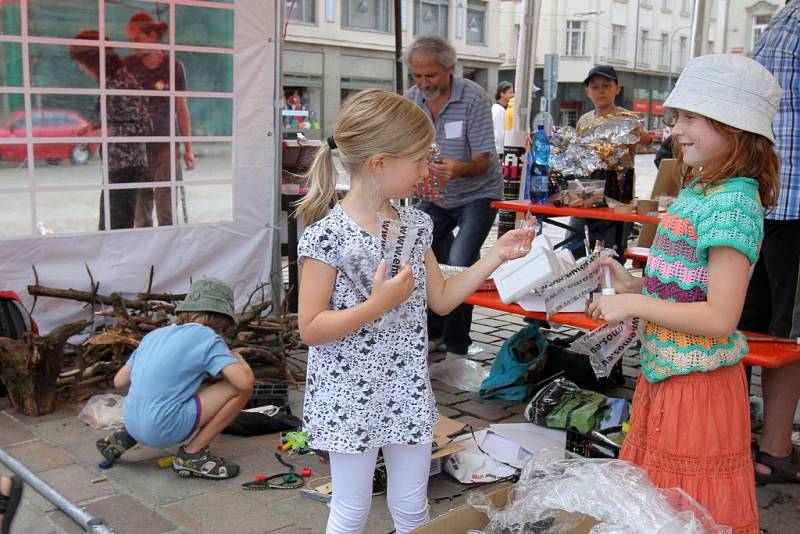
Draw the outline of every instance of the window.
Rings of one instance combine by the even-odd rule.
[[[612,50],[611,57],[614,59],[624,59],[624,48],[625,26],[621,25],[612,25]]]
[[[448,0],[414,0],[414,33],[420,35],[429,35],[433,34],[446,38],[448,37]]]
[[[661,32],[661,39],[660,56],[659,65],[661,66],[668,66],[670,63],[670,37],[668,33]]]
[[[561,125],[574,127],[577,125],[578,117],[578,110],[561,110]]]
[[[320,127],[321,80],[310,77],[306,79],[285,74],[283,82],[283,91],[281,101],[281,114],[283,126],[283,139],[294,139],[297,133],[302,132],[308,138],[318,139]]]
[[[640,0],[640,4],[644,6],[651,6],[652,4],[652,0]]]
[[[233,221],[233,5],[196,6],[146,2],[120,2],[112,0],[30,0],[18,31],[0,32],[0,51],[6,53],[0,81],[0,158],[14,164],[0,166],[0,237],[27,236],[50,231],[61,235],[148,226]],[[126,30],[130,17],[142,11],[168,28],[160,40],[149,42],[161,60],[154,69],[145,69]],[[106,40],[117,41],[117,46],[108,46],[84,29],[104,26]],[[85,74],[100,64],[101,51],[106,57],[105,77],[98,78]],[[194,155],[196,167],[191,173],[182,171],[188,146]],[[0,8],[0,19],[7,21],[20,6],[7,4]],[[69,53],[78,33],[84,42],[74,61]],[[155,174],[156,165],[146,166],[150,162],[161,163],[163,171]],[[28,72],[22,76],[22,50]],[[8,40],[21,39],[24,47]]]
[[[467,7],[467,33],[466,40],[468,44],[485,44],[485,21],[486,5],[484,1],[480,0],[468,0]]]
[[[710,14],[710,18],[712,21],[716,20],[718,11],[718,0],[712,0],[711,3]]]
[[[641,29],[638,50],[638,56],[637,61],[641,63],[648,63],[649,53],[649,48],[648,44],[649,38],[649,31],[645,29]]]
[[[678,59],[679,65],[682,69],[686,65],[687,57],[687,53],[688,51],[687,46],[688,40],[686,36],[681,36],[679,39],[679,44]]]
[[[585,21],[571,20],[567,20],[565,56],[585,56],[585,41],[586,25]]]
[[[289,20],[303,23],[314,24],[316,23],[316,0],[285,0],[286,4],[286,12],[288,15]]]
[[[345,0],[342,5],[343,11],[342,15],[343,19],[342,25],[348,28],[369,30],[383,32],[389,32],[392,28],[390,22],[391,9],[390,0]]]
[[[707,40],[707,48],[706,53],[709,54],[713,54],[714,52],[714,41],[709,40],[708,42]]]
[[[756,15],[752,17],[751,47],[751,51],[755,44],[757,43],[758,39],[767,27],[771,19],[771,15]]]
[[[681,0],[681,13],[684,14],[689,14],[691,13],[690,0]]]
[[[661,0],[661,6],[662,10],[672,11],[671,10],[672,4],[672,0]]]

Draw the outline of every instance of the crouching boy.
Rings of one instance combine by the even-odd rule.
[[[206,278],[193,283],[186,299],[176,308],[177,320],[175,325],[158,329],[145,336],[126,364],[119,370],[114,379],[116,388],[130,387],[123,408],[125,428],[97,441],[97,448],[106,459],[113,461],[138,442],[156,448],[166,448],[193,438],[180,447],[173,462],[173,470],[181,476],[195,476],[212,479],[234,478],[240,470],[238,465],[212,454],[208,446],[237,416],[251,396],[254,377],[251,369],[240,355],[232,353],[219,335],[235,324],[232,289],[218,279]],[[222,374],[221,380],[199,392],[205,373],[215,376]]]

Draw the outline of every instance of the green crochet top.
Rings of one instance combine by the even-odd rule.
[[[701,185],[696,181],[682,189],[658,227],[645,270],[643,294],[675,302],[701,302],[707,300],[708,282],[708,250],[712,247],[732,247],[746,256],[752,267],[756,262],[763,233],[763,209],[758,198],[758,182],[749,178],[731,178],[712,186]],[[744,337],[739,331],[726,338],[716,338],[681,332],[649,322],[643,326],[641,354],[642,370],[648,381],[657,382],[674,375],[682,375],[697,371],[710,371],[740,361],[749,350]]]

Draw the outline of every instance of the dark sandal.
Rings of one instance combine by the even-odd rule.
[[[11,525],[20,503],[24,485],[22,480],[15,476],[11,478],[12,485],[10,495],[6,496],[0,496],[0,510],[3,514],[0,529],[0,533],[5,534],[9,534]]]
[[[96,447],[106,460],[114,461],[120,458],[123,453],[137,444],[136,440],[128,434],[126,430],[122,429],[96,441]]]
[[[792,452],[789,456],[782,458],[778,458],[764,452],[757,452],[755,459],[756,463],[761,464],[771,469],[771,473],[767,474],[755,472],[756,480],[759,484],[782,483],[800,483],[800,477],[797,475],[800,471],[800,450],[793,446]]]

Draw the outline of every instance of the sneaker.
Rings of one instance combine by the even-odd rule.
[[[430,339],[428,342],[428,352],[431,353],[436,352],[440,352],[445,350],[445,345],[442,338],[438,338],[434,339]]]
[[[126,451],[134,446],[138,443],[133,437],[128,434],[126,430],[122,429],[97,441],[96,446],[103,457],[112,462],[116,460]]]
[[[172,465],[173,470],[179,475],[185,477],[189,477],[193,476],[210,479],[218,480],[232,478],[237,476],[239,472],[239,466],[220,457],[213,455],[207,446],[200,451],[193,454],[188,453],[182,445],[178,451]]]

